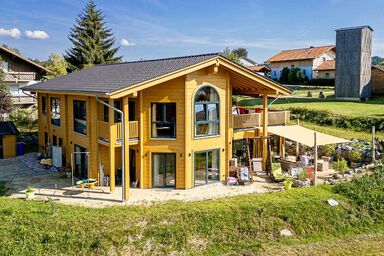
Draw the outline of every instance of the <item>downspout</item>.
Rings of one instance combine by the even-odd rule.
[[[98,95],[96,95],[96,101],[97,101],[111,109],[121,115],[122,124],[121,128],[122,126],[122,202],[123,204],[126,200],[125,195],[124,191],[125,193],[125,124],[124,115],[123,111],[122,111],[107,103],[99,99]],[[113,117],[108,117],[111,118]]]

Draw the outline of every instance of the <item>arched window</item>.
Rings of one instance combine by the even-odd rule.
[[[198,90],[195,96],[194,102],[195,128],[195,137],[202,137],[206,136],[219,135],[220,116],[219,109],[219,96],[216,90],[209,86],[205,86]]]

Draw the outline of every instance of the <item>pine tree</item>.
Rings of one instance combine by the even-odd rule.
[[[105,26],[104,16],[102,11],[97,9],[93,0],[90,0],[79,15],[76,21],[77,24],[72,28],[68,37],[74,46],[65,52],[64,58],[69,63],[68,70],[70,72],[97,64],[120,62],[122,58],[121,56],[117,57],[115,56],[120,47],[114,47],[115,39],[111,30]]]

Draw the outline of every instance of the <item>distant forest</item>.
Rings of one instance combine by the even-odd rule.
[[[379,56],[373,56],[372,59],[371,63],[373,64],[371,65],[380,65],[384,66],[384,58]]]

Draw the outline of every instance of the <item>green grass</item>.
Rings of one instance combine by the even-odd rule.
[[[259,195],[244,195],[209,201],[184,203],[180,202],[171,202],[159,205],[147,206],[111,207],[100,209],[63,205],[55,203],[32,202],[0,197],[0,255],[12,254],[17,255],[105,255],[109,254],[152,255],[167,255],[177,253],[191,255],[221,255],[227,253],[233,255],[253,255],[260,252],[267,252],[271,245],[287,249],[299,247],[308,244],[325,243],[339,239],[349,241],[348,238],[365,233],[381,233],[384,229],[383,208],[380,204],[384,198],[378,193],[384,189],[384,182],[381,176],[373,175],[362,182],[355,182],[344,185],[338,190],[325,186],[314,187],[306,189],[298,189]],[[280,238],[279,231],[286,228],[290,229],[295,236],[289,238]],[[341,204],[337,207],[330,207],[325,200],[330,198],[335,199]],[[362,189],[365,184],[369,184],[370,189]],[[370,202],[360,201],[366,197]]]
[[[374,98],[366,102],[355,102],[337,101],[332,98],[318,99],[320,98],[288,98],[284,99],[279,99],[274,102],[271,106],[272,109],[287,109],[291,107],[305,108],[319,110],[326,110],[336,114],[347,116],[367,116],[384,117],[384,98]],[[242,97],[238,105],[240,106],[253,107],[259,106],[262,104],[261,99],[255,98],[246,97]],[[268,101],[271,102],[272,98]]]
[[[346,139],[350,140],[354,138],[369,141],[371,141],[371,133],[354,131],[336,127],[330,126],[322,126],[315,124],[307,122],[300,121],[300,125],[313,130],[328,134]],[[384,140],[384,133],[380,132],[377,132],[375,136],[381,140]],[[292,121],[292,125],[293,124],[297,123],[294,121]]]

